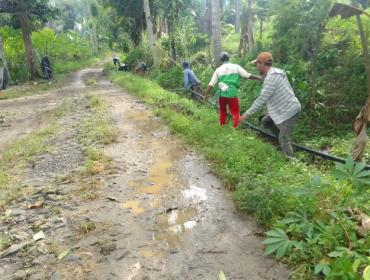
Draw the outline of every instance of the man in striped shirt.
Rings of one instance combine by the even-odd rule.
[[[218,68],[217,68],[208,86],[204,95],[204,103],[207,99],[209,93],[212,89],[218,82],[219,87],[221,91],[220,94],[219,104],[220,112],[220,122],[222,126],[226,124],[227,114],[227,105],[229,108],[230,112],[233,116],[233,126],[238,127],[239,120],[239,116],[240,108],[238,98],[238,89],[240,86],[240,81],[241,77],[249,79],[253,79],[262,81],[262,77],[256,76],[249,73],[240,66],[236,64],[229,63],[229,59],[230,57],[228,53],[222,52],[220,56],[220,60],[224,64]]]
[[[272,67],[273,59],[272,55],[267,52],[261,52],[258,56],[252,63],[256,63],[257,69],[261,75],[265,76],[262,92],[257,99],[244,115],[240,116],[240,122],[245,121],[249,117],[255,113],[266,104],[269,114],[265,116],[262,120],[263,125],[267,128],[271,130],[274,135],[278,138],[281,149],[288,156],[292,157],[293,155],[290,139],[296,122],[300,115],[301,107],[300,103],[294,94],[294,92],[287,78],[286,73],[284,70]]]

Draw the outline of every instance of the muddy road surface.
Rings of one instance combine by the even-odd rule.
[[[70,81],[63,88],[44,95],[0,101],[0,113],[10,114],[13,119],[11,126],[1,128],[0,149],[32,131],[40,129],[47,124],[43,122],[43,115],[68,99],[73,101],[74,110],[57,121],[63,132],[47,140],[54,150],[37,155],[32,166],[28,166],[22,176],[25,187],[36,190],[12,202],[3,213],[0,228],[1,238],[7,238],[9,246],[0,258],[0,279],[97,279],[101,280],[184,279],[219,279],[219,271],[223,271],[228,279],[268,280],[275,279],[288,279],[288,270],[282,265],[263,255],[262,238],[257,234],[264,231],[253,222],[253,218],[237,211],[231,199],[229,192],[209,169],[206,161],[170,133],[165,124],[141,101],[122,88],[112,83],[103,75],[102,66],[86,69],[71,76]],[[106,101],[109,117],[119,131],[117,141],[105,147],[104,152],[111,160],[112,172],[102,172],[80,180],[90,180],[100,186],[92,191],[99,194],[93,197],[80,196],[76,191],[81,182],[73,179],[73,174],[85,164],[85,146],[76,140],[80,132],[79,124],[91,115],[87,104],[86,92],[94,94]],[[39,201],[41,196],[45,205],[37,209],[29,209],[29,205]],[[34,242],[33,237],[41,228],[46,237]],[[97,83],[89,86],[84,84],[86,77],[92,77]]]

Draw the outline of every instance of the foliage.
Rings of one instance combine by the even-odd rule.
[[[65,73],[79,69],[82,66],[89,64],[88,61],[92,56],[91,46],[89,42],[83,38],[76,32],[70,31],[66,34],[62,33],[57,35],[50,29],[44,29],[39,32],[33,32],[32,35],[33,45],[35,50],[37,61],[41,62],[43,56],[48,56],[51,62],[53,72],[58,73]],[[13,78],[18,79],[26,77],[28,72],[27,65],[21,31],[6,27],[2,27],[0,32],[4,40],[4,46],[8,61],[8,66]]]
[[[320,177],[315,175],[312,180],[299,189],[293,189],[287,188],[285,192],[298,202],[302,207],[296,212],[290,212],[286,214],[286,218],[275,223],[275,229],[266,233],[269,237],[262,243],[268,245],[265,252],[266,256],[276,252],[276,258],[279,259],[286,255],[290,255],[288,261],[297,261],[299,256],[311,257],[305,260],[315,267],[315,274],[322,273],[330,279],[360,279],[357,270],[353,271],[352,267],[355,262],[359,265],[360,261],[366,264],[370,263],[366,256],[370,251],[369,240],[360,233],[356,218],[351,209],[356,205],[362,205],[362,200],[369,200],[368,186],[370,182],[370,171],[364,171],[365,163],[354,164],[353,158],[348,157],[345,164],[336,163],[337,171],[330,172],[330,175],[340,181],[335,181],[331,184],[322,183]],[[313,246],[317,252],[312,252]],[[312,208],[312,204],[317,206]]]

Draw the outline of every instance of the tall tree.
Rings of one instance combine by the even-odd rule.
[[[236,0],[235,5],[235,33],[238,34],[240,33],[240,0]]]
[[[150,47],[152,54],[155,67],[159,67],[159,62],[156,49],[154,36],[153,31],[153,26],[150,9],[149,2],[149,0],[144,0],[144,9],[147,27],[147,35]]]
[[[212,0],[212,34],[213,46],[214,56],[216,64],[218,63],[221,52],[222,42],[221,33],[220,12],[220,0]]]
[[[251,53],[253,49],[254,42],[253,25],[253,7],[252,9],[253,0],[248,0],[247,13],[247,20],[241,34],[239,46],[237,54],[239,56],[245,55],[247,52],[247,44],[249,53]]]
[[[0,0],[0,14],[4,13],[13,14],[17,15],[19,19],[21,26],[27,59],[28,68],[29,74],[29,78],[32,79],[38,76],[37,67],[35,60],[31,38],[31,34],[29,20],[30,16],[36,16],[39,20],[45,21],[49,17],[56,16],[56,9],[55,9],[48,5],[50,0]]]
[[[4,67],[5,74],[10,82],[11,79],[10,73],[7,66],[7,61],[5,52],[4,47],[3,40],[1,34],[0,35],[0,57],[2,61],[2,67]]]
[[[206,9],[203,18],[203,22],[202,27],[203,25],[203,31],[209,34],[212,32],[212,0],[206,0]]]
[[[367,78],[367,88],[369,95],[370,93],[370,59],[368,49],[368,44],[366,36],[364,30],[362,22],[360,15],[356,15],[357,22],[360,34],[362,44],[363,52],[365,63]],[[352,5],[357,8],[358,6],[358,4],[356,0],[351,0]],[[364,8],[364,4],[362,1],[362,5]]]

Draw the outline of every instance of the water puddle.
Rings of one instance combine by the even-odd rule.
[[[139,257],[140,256],[144,256],[145,258],[149,258],[153,257],[153,253],[150,251],[148,251],[142,250],[138,252]]]
[[[157,216],[157,220],[158,224],[154,228],[161,230],[161,231],[154,234],[155,240],[160,242],[162,241],[166,241],[170,248],[177,248],[181,243],[180,237],[183,232],[193,229],[196,225],[196,221],[192,220],[196,215],[196,209],[189,209],[185,211],[173,210],[168,213]]]
[[[173,168],[173,163],[182,157],[180,150],[176,149],[170,149],[163,143],[154,143],[150,146],[155,149],[153,166],[152,164],[149,172],[149,176],[143,179],[131,181],[129,185],[138,189],[134,194],[144,193],[149,194],[156,194],[161,193],[164,187],[173,187],[179,184],[177,180],[179,176],[177,173],[171,172],[171,168]]]
[[[136,188],[132,195],[143,194],[156,194],[155,200],[149,205],[153,208],[159,208],[161,203],[161,199],[160,195],[166,195],[166,188],[181,187],[188,184],[183,182],[179,179],[180,176],[174,168],[174,163],[185,156],[186,152],[179,148],[173,143],[169,143],[161,137],[156,137],[156,132],[161,129],[162,123],[150,120],[150,112],[137,112],[133,111],[129,113],[130,121],[136,121],[136,126],[143,132],[143,139],[137,143],[141,149],[153,151],[153,163],[150,168],[149,175],[145,178],[129,182],[130,186]],[[194,228],[197,223],[195,219],[197,212],[193,207],[183,211],[174,209],[156,217],[157,222],[153,229],[160,230],[153,235],[155,240],[161,242],[165,241],[170,248],[176,249],[181,243],[181,234]],[[195,202],[200,202],[207,199],[207,195],[205,190],[191,185],[190,188],[179,192],[181,192],[183,198]],[[132,208],[134,213],[141,213],[146,210],[139,208],[140,201],[133,201],[125,204],[121,207],[128,208]],[[153,257],[153,252],[141,250],[138,254],[147,258]]]
[[[139,204],[142,202],[140,201],[131,201],[127,202],[121,205],[122,208],[127,209],[132,209],[132,212],[138,214],[145,212],[145,209],[139,207]]]
[[[183,196],[187,199],[191,199],[193,203],[198,203],[202,201],[206,201],[208,197],[206,193],[206,190],[195,186],[190,186],[190,188],[182,191]]]
[[[129,115],[131,121],[138,121],[149,120],[149,118],[151,115],[150,111],[143,111],[139,112],[135,111],[129,111],[128,113],[128,117]]]

